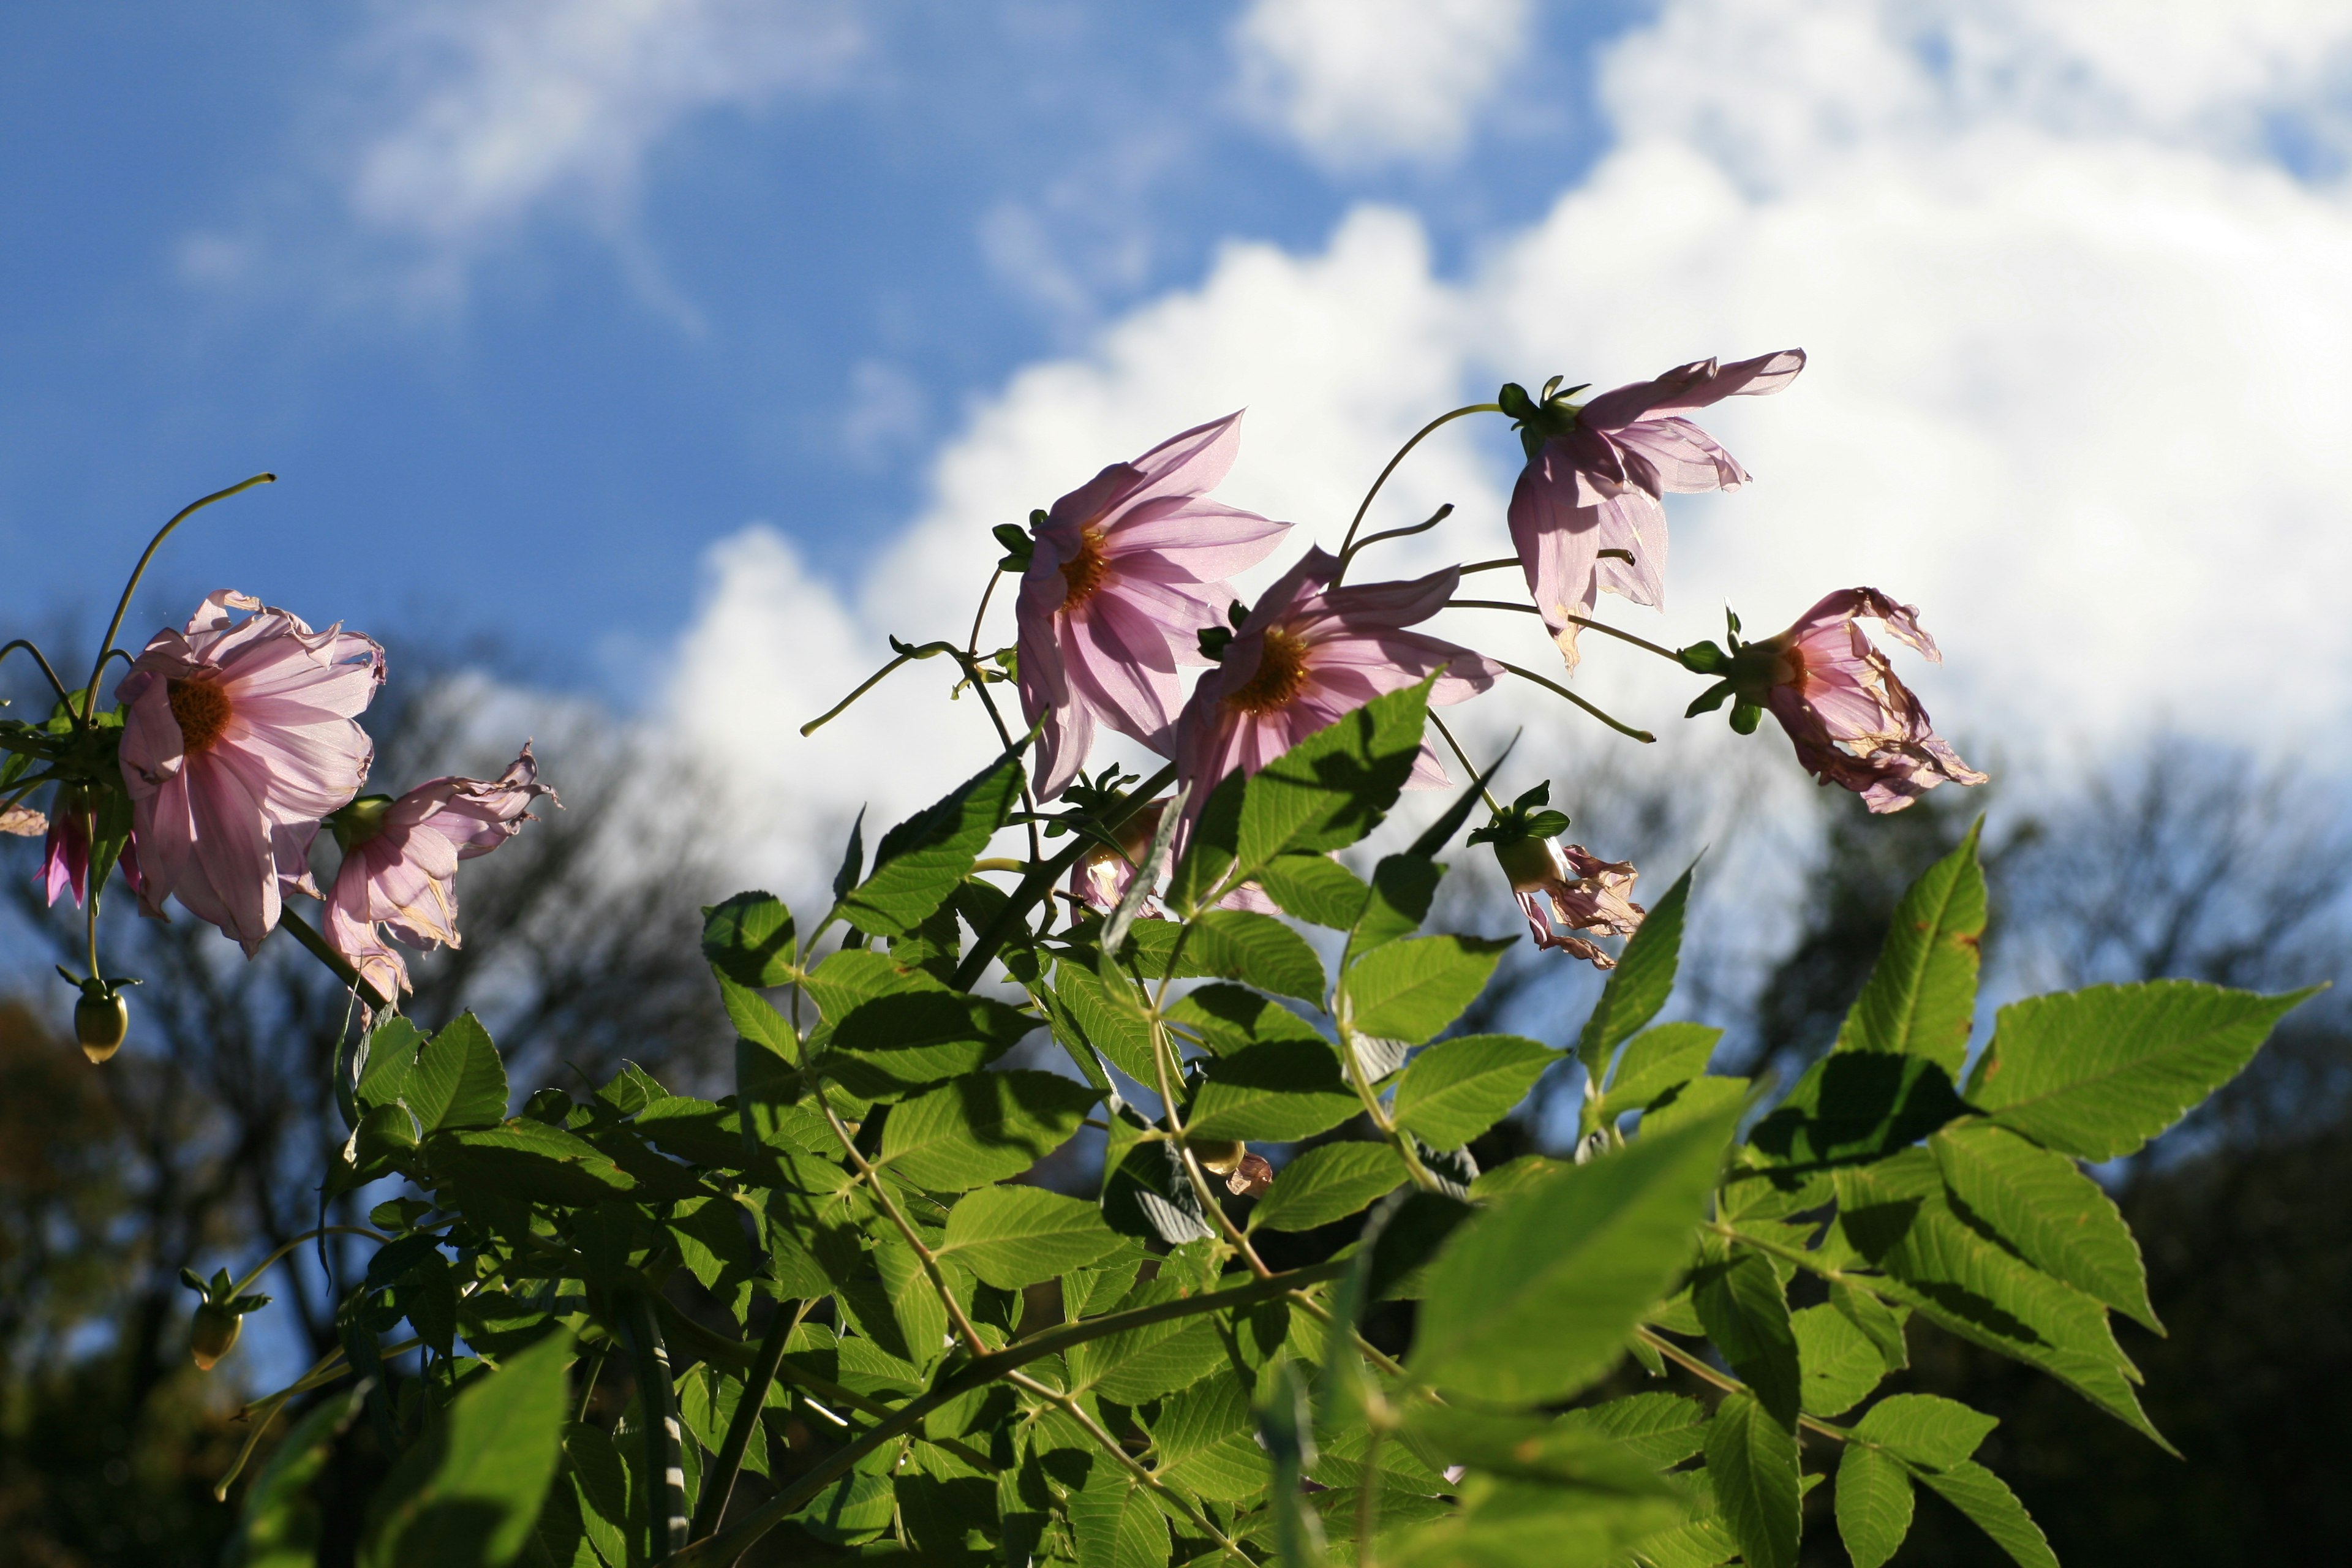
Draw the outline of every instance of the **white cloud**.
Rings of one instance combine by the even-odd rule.
[[[928,510],[845,596],[809,581],[778,541],[740,540],[718,561],[715,597],[681,664],[679,703],[740,776],[805,788],[839,814],[868,792],[915,805],[988,750],[978,717],[940,708],[929,676],[807,742],[790,728],[879,662],[878,635],[961,635],[994,551],[986,531],[1182,426],[1249,403],[1244,453],[1224,493],[1329,542],[1395,442],[1462,394],[1559,372],[1607,386],[1696,357],[1806,346],[1813,364],[1790,392],[1716,408],[1705,420],[1759,477],[1738,496],[1678,499],[1667,613],[1611,611],[1639,631],[1675,642],[1717,634],[1727,599],[1762,631],[1832,589],[1867,581],[1920,605],[1949,663],[1902,662],[1964,745],[2064,765],[2148,720],[2271,747],[2327,749],[2352,701],[2352,627],[2335,601],[2352,567],[2338,460],[2352,407],[2352,204],[2262,160],[2233,127],[2259,112],[2326,114],[2333,88],[2286,49],[2203,44],[2194,12],[2133,9],[2135,29],[2037,34],[2000,5],[1680,0],[1612,50],[1602,79],[1620,142],[1531,229],[1494,238],[1466,278],[1435,277],[1413,218],[1388,209],[1352,214],[1319,255],[1229,246],[1199,288],[1152,301],[1101,330],[1087,353],[1020,372],[940,455]],[[1401,470],[1381,515],[1391,525],[1452,500],[1461,514],[1390,564],[1503,554],[1501,430],[1448,432]],[[1690,681],[1661,662],[1613,647],[1589,657],[1579,686],[1639,721],[1673,728]],[[1478,730],[1531,717],[1539,766],[1564,747],[1614,743],[1548,705],[1482,702]],[[1938,28],[2003,68],[1940,67],[1918,38]],[[1523,663],[1543,657],[1531,625],[1496,616],[1465,636],[1507,637]],[[2058,81],[2112,92],[2118,112],[2069,117]],[[774,853],[811,879],[833,850],[780,835]],[[2322,59],[2352,28],[2306,35]],[[1751,741],[1794,780],[1780,739]]]
[[[1244,99],[1255,111],[1296,138],[1318,160],[1344,169],[1393,162],[1440,163],[1461,151],[1478,111],[1522,47],[1530,11],[1526,0],[1255,0],[1233,30]]]

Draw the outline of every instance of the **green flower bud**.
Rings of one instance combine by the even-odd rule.
[[[234,1349],[241,1331],[241,1314],[231,1306],[208,1300],[196,1307],[192,1324],[190,1342],[193,1360],[200,1371],[209,1372]]]
[[[1506,841],[1496,841],[1494,846],[1496,857],[1507,879],[1515,891],[1536,887],[1559,877],[1559,873],[1551,847],[1546,840],[1531,836]]]
[[[128,1024],[127,1000],[118,992],[92,995],[86,992],[77,1002],[74,1014],[76,1036],[88,1059],[93,1063],[103,1063],[115,1054],[126,1038]]]

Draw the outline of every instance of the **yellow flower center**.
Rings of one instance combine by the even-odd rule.
[[[228,724],[233,711],[230,699],[218,684],[202,678],[171,679],[167,685],[169,708],[182,733],[184,755],[194,756],[206,752],[219,742]]]
[[[1228,707],[1253,716],[1283,708],[1294,700],[1307,681],[1307,647],[1300,639],[1278,627],[1265,632],[1256,671],[1242,688],[1223,700]]]
[[[1085,604],[1100,589],[1109,574],[1109,566],[1103,551],[1104,534],[1099,528],[1088,527],[1082,531],[1078,553],[1059,567],[1066,585],[1063,609],[1074,610]]]

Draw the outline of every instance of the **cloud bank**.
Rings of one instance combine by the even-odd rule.
[[[938,454],[929,505],[845,588],[813,580],[778,534],[753,531],[713,554],[709,607],[679,648],[670,710],[742,788],[820,801],[837,823],[867,798],[879,815],[927,800],[992,748],[979,715],[939,706],[932,674],[902,673],[870,709],[806,742],[792,730],[882,660],[881,636],[961,636],[995,551],[986,532],[1182,426],[1249,404],[1242,458],[1222,494],[1332,543],[1370,473],[1422,419],[1509,378],[1622,383],[1693,358],[1805,346],[1812,366],[1789,393],[1714,410],[1706,423],[1758,477],[1738,496],[1681,500],[1665,614],[1604,607],[1632,629],[1673,643],[1717,634],[1727,601],[1758,631],[1786,623],[1827,590],[1867,582],[1919,606],[1950,663],[1905,666],[1949,733],[1999,738],[2012,762],[2067,767],[2151,719],[2281,753],[2325,750],[2352,700],[2352,627],[2334,601],[2352,565],[2336,452],[2352,415],[2352,205],[2325,156],[2341,143],[2352,18],[2336,6],[2270,4],[2216,19],[2204,6],[1876,5],[1858,0],[1675,0],[1612,48],[1599,78],[1615,142],[1525,231],[1496,234],[1462,275],[1441,276],[1410,213],[1359,208],[1312,254],[1230,243],[1198,286],[1151,301],[1102,329],[1082,353],[1021,371]],[[1435,440],[1393,480],[1379,517],[1391,525],[1453,500],[1457,518],[1392,567],[1501,554],[1508,447],[1496,426]],[[1642,722],[1673,725],[1691,682],[1628,651],[1588,659],[1579,687]],[[1299,81],[1353,82],[1356,38],[1298,24]],[[811,886],[838,850],[780,829],[762,850],[777,881]],[[1507,622],[1477,632],[1543,668],[1540,634]],[[1549,736],[1571,716],[1517,700],[1491,704],[1486,729],[1534,714]],[[1001,594],[982,646],[1011,640]],[[1310,146],[1338,117],[1293,119]]]

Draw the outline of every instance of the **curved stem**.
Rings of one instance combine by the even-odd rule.
[[[306,1242],[329,1235],[348,1234],[364,1236],[387,1244],[392,1238],[365,1226],[335,1225],[317,1227],[289,1240],[250,1270],[232,1288],[232,1296],[242,1294],[260,1279],[267,1270]]]
[[[1472,415],[1502,412],[1498,404],[1488,403],[1464,406],[1448,412],[1432,420],[1408,439],[1382,469],[1367,493],[1351,521],[1339,553],[1341,567],[1333,574],[1332,585],[1337,586],[1347,561],[1353,550],[1356,535],[1363,519],[1386,480],[1405,458],[1423,439],[1451,421]]]
[[[60,701],[70,714],[73,710],[72,697],[64,687],[53,667],[31,639],[18,638],[0,646],[0,662],[5,662],[7,654],[20,648],[28,652],[35,659]]]
[[[192,502],[168,521],[151,540],[127,583],[92,668],[79,721],[85,728],[93,715],[96,693],[108,655],[112,649],[132,598],[147,567],[163,542],[189,516],[209,505],[262,484],[275,482],[276,475],[265,472]]]
[[[977,660],[977,641],[987,608],[999,578],[1004,574],[992,571],[976,611],[966,649],[967,658]]]
[[[790,1338],[815,1302],[804,1300],[797,1311],[788,1314],[779,1308],[745,1374],[736,1407],[711,1468],[703,1478],[701,1494],[688,1529],[689,1541],[711,1532],[723,1518],[742,1463]]]
[[[687,1528],[680,1435],[671,1369],[666,1347],[642,1289],[628,1289],[619,1305],[620,1326],[635,1363],[643,1429],[647,1514],[648,1562],[659,1562],[685,1544]]]
[[[1340,559],[1335,581],[1343,574],[1354,556],[1379,542],[1419,534],[1433,528],[1445,520],[1455,509],[1451,502],[1443,505],[1429,518],[1421,523],[1382,531],[1367,537],[1350,547]]]
[[[1466,564],[1459,568],[1459,575],[1465,576],[1484,572],[1520,567],[1522,563],[1516,556],[1495,559]]]
[[[1475,781],[1481,776],[1481,772],[1440,717],[1433,710],[1427,715]],[[1490,790],[1482,785],[1481,794],[1492,812],[1499,816],[1504,809]]]
[[[375,991],[322,936],[291,908],[281,905],[279,924],[352,990],[373,1008],[381,1010],[392,1006],[391,1001]]]
[[[1499,667],[1563,698],[1619,732],[1644,743],[1654,743],[1656,737],[1651,732],[1626,725],[1568,689],[1539,675],[1507,661],[1494,660]]]
[[[877,1199],[917,1258],[963,1344],[975,1356],[985,1353],[987,1348],[948,1285],[935,1256],[905,1216],[871,1164],[866,1159],[827,1098],[820,1091],[817,1101],[838,1141]]]
[[[1247,1564],[1250,1561],[1234,1542],[1210,1520],[1203,1511],[1169,1486],[1125,1449],[1074,1396],[1017,1371],[1008,1373],[1006,1381],[1055,1405],[1093,1441],[1139,1484],[1181,1513],[1232,1556]]]
[[[1664,658],[1685,668],[1678,652],[1599,621],[1574,615],[1563,615],[1565,620],[1579,626],[1598,631]],[[1539,616],[1543,613],[1532,605],[1515,602],[1456,599],[1448,601],[1443,608],[1495,610]]]

